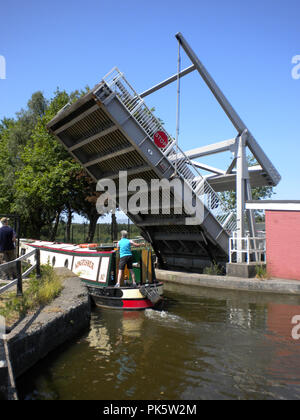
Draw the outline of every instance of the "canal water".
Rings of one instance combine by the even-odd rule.
[[[163,311],[125,312],[98,308],[93,311],[90,328],[74,341],[63,346],[37,365],[18,380],[17,385],[20,399],[73,400],[191,400],[214,399],[300,399],[300,341],[292,338],[292,330],[300,332],[292,322],[293,317],[300,314],[300,298],[249,293],[233,292],[173,285],[168,284],[165,289],[166,301]]]

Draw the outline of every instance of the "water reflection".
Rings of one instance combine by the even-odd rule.
[[[96,309],[92,317],[90,331],[76,342],[57,352],[19,380],[19,388],[23,397],[38,399],[236,399],[298,399],[300,395],[300,342],[291,338],[291,318],[296,314],[300,314],[300,297],[269,295],[167,285],[166,290],[166,305],[162,311],[126,312]]]
[[[126,343],[126,337],[137,338],[141,337],[144,318],[144,313],[136,311],[130,312],[118,312],[115,310],[106,310],[100,313],[100,310],[96,309],[92,319],[93,325],[86,339],[91,348],[97,349],[101,354],[109,356],[113,351],[112,343],[116,346],[120,345],[125,341]],[[97,322],[98,317],[101,317],[101,323]]]

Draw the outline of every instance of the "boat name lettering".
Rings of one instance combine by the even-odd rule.
[[[75,268],[76,269],[80,267],[80,266],[84,266],[88,267],[92,270],[94,270],[94,262],[91,262],[93,261],[83,259],[76,263]]]

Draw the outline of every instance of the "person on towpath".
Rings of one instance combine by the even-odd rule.
[[[13,261],[16,257],[15,251],[16,235],[13,229],[8,225],[9,219],[5,217],[1,219],[2,226],[0,229],[0,264],[7,262]],[[7,274],[14,279],[15,276],[14,269],[10,269]]]

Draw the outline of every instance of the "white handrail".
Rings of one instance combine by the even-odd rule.
[[[243,237],[239,237],[235,236],[229,238],[229,263],[237,262],[233,260],[233,256],[235,255],[237,256],[245,254],[246,260],[245,262],[248,264],[251,262],[251,257],[254,253],[257,260],[260,256],[260,262],[266,262],[266,237],[249,237],[251,236]],[[237,257],[237,261],[240,260]]]

